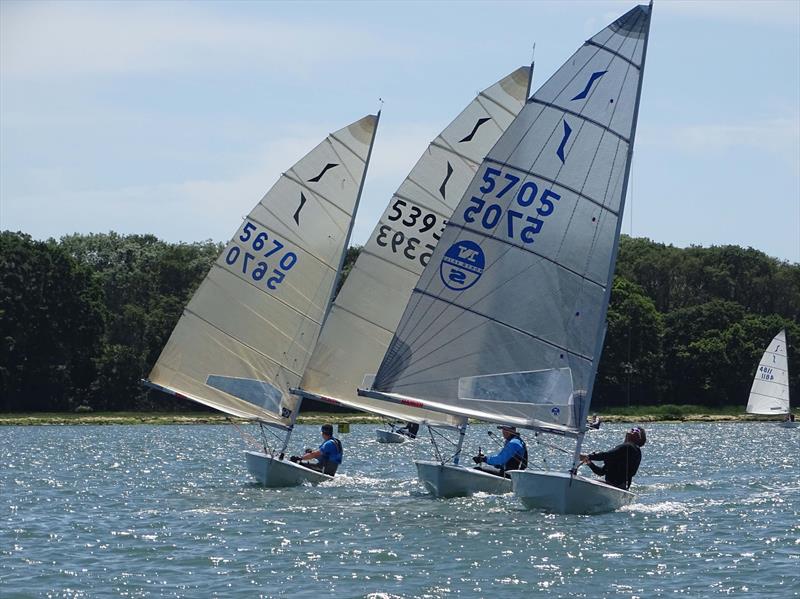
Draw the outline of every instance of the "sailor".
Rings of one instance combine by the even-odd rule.
[[[334,476],[343,458],[343,448],[340,440],[333,436],[333,426],[330,424],[324,424],[321,428],[321,433],[323,441],[318,450],[314,451],[308,451],[302,456],[291,456],[290,460],[310,469],[322,472],[327,475]],[[311,463],[310,460],[316,459],[317,463]]]
[[[601,419],[599,415],[594,415],[592,420],[588,423],[588,427],[595,430],[599,429],[601,425]]]
[[[582,463],[588,465],[595,474],[605,477],[605,482],[616,487],[627,490],[630,486],[633,477],[636,473],[640,464],[642,455],[640,448],[646,443],[646,435],[643,427],[633,427],[627,432],[623,443],[606,452],[599,452],[579,455]],[[592,461],[600,461],[605,462],[603,466],[596,465]]]
[[[411,422],[407,422],[405,426],[396,430],[397,433],[407,436],[412,439],[415,439],[419,430],[419,424]]]
[[[500,429],[505,440],[505,444],[500,452],[492,456],[486,456],[481,453],[473,457],[473,461],[478,464],[477,469],[500,476],[506,476],[506,471],[517,470],[523,470],[527,468],[528,456],[527,447],[514,426],[501,425],[496,428]],[[483,466],[484,463],[490,467]]]

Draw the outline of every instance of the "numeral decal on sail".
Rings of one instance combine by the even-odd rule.
[[[526,244],[534,243],[536,235],[540,232],[544,224],[544,218],[552,214],[561,196],[549,189],[544,189],[539,194],[539,188],[535,182],[527,181],[518,186],[521,178],[511,173],[488,166],[482,177],[484,184],[479,189],[485,197],[471,197],[469,206],[464,210],[463,218],[466,223],[476,223],[485,229],[494,230],[504,223],[500,230],[510,239],[514,240],[518,239]],[[513,197],[515,201],[505,210],[499,203],[491,203],[484,198],[488,195],[500,199]],[[535,216],[512,208],[535,209]]]
[[[766,380],[770,381],[775,379],[774,375],[772,374],[773,370],[771,367],[763,366],[759,366],[760,376],[761,380]]]
[[[425,211],[418,206],[411,204],[403,199],[397,198],[390,207],[386,219],[393,224],[381,224],[375,242],[382,247],[390,248],[394,254],[399,254],[412,261],[418,261],[422,266],[426,266],[447,223],[446,219],[441,219],[434,213]],[[433,238],[434,243],[426,243],[422,238],[426,234]]]
[[[297,262],[297,255],[292,251],[281,252],[286,246],[274,236],[271,239],[267,231],[259,229],[254,223],[247,220],[238,239],[245,247],[234,244],[227,251],[225,255],[226,264],[233,267],[238,264],[237,268],[232,268],[233,272],[239,272],[257,282],[264,281],[264,286],[271,290],[276,290],[278,285],[285,279],[286,274]]]

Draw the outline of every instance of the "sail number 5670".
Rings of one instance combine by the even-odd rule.
[[[478,189],[485,195],[492,195],[500,200],[510,193],[515,197],[515,201],[505,210],[499,203],[488,203],[484,198],[471,197],[469,206],[464,210],[463,218],[466,223],[479,223],[483,228],[493,230],[504,220],[506,236],[511,239],[519,239],[524,243],[529,244],[535,241],[535,235],[540,232],[544,224],[544,218],[553,213],[557,202],[562,197],[549,189],[544,189],[540,195],[537,183],[529,180],[518,186],[521,178],[513,174],[488,166],[482,177],[485,184]],[[512,206],[529,209],[533,208],[536,202],[535,215],[512,209]]]
[[[274,291],[284,279],[287,273],[297,262],[297,255],[290,251],[283,252],[285,245],[273,235],[272,239],[266,231],[260,231],[256,225],[249,221],[244,224],[242,232],[238,237],[239,241],[251,246],[244,251],[237,245],[232,245],[225,255],[225,262],[232,267],[238,263],[243,275],[249,275],[252,280],[259,282],[266,278],[265,286]],[[255,253],[249,253],[250,247]]]

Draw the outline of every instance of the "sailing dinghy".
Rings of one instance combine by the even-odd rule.
[[[772,340],[765,350],[755,374],[746,409],[747,413],[765,415],[783,415],[788,418],[778,424],[786,428],[797,428],[800,423],[790,419],[791,412],[789,390],[788,359],[785,329],[781,330]]]
[[[299,384],[322,327],[342,267],[375,136],[379,115],[369,115],[332,134],[288,170],[249,213],[191,299],[146,382],[150,387],[215,408],[227,414],[259,422],[264,430],[283,433],[280,450],[270,451],[264,441],[264,451],[246,451],[247,470],[261,483],[272,488],[322,482],[333,478],[283,459],[301,402],[289,390]]]
[[[555,512],[592,513],[616,509],[633,498],[630,492],[577,474],[593,385],[605,335],[605,325],[633,145],[652,8],[639,5],[590,39],[538,90],[488,154],[455,211],[417,285],[371,386],[358,392],[368,397],[400,405],[412,405],[450,415],[515,426],[576,440],[571,461],[565,471],[511,471],[513,490],[526,506]],[[462,468],[447,473],[462,479],[474,478],[476,471]]]
[[[426,410],[415,404],[390,404],[357,395],[356,389],[363,383],[365,373],[376,373],[420,274],[429,262],[447,222],[487,153],[505,131],[522,108],[529,92],[531,67],[519,68],[479,93],[451,123],[433,140],[393,196],[333,303],[299,388],[294,391],[300,396],[378,414],[392,420],[428,426],[431,440],[447,444],[446,432],[456,432],[462,440],[467,418]],[[378,441],[399,442],[407,439],[391,430],[377,430]],[[458,463],[461,445],[456,445],[454,454],[436,449],[442,460]]]

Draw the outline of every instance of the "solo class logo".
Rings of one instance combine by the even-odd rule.
[[[480,246],[474,242],[467,240],[456,241],[447,251],[440,264],[440,276],[445,286],[456,291],[466,290],[477,282],[485,268],[485,256]]]

